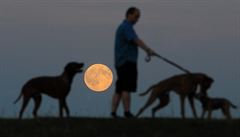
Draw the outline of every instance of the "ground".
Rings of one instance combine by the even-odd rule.
[[[162,118],[152,119],[148,118],[134,119],[118,119],[96,118],[67,118],[63,119],[53,118],[26,119],[21,120],[15,119],[5,119],[1,118],[0,121],[0,137],[66,137],[216,137],[240,137],[240,119],[228,121],[226,120],[203,120],[185,119],[185,120],[173,118]]]

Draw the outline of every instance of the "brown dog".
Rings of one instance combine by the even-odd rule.
[[[188,97],[193,113],[194,117],[197,118],[197,116],[194,104],[194,97],[196,93],[197,87],[199,84],[200,88],[200,92],[205,93],[207,92],[214,80],[205,74],[199,73],[193,73],[189,74],[186,74],[176,75],[160,82],[152,86],[145,92],[139,95],[141,96],[145,95],[152,90],[151,94],[148,100],[144,106],[140,109],[136,116],[137,117],[148,107],[158,98],[160,99],[160,104],[153,108],[152,112],[152,116],[154,116],[154,113],[161,108],[162,108],[168,104],[169,100],[169,92],[172,91],[176,92],[180,97],[181,108],[181,112],[182,118],[185,118],[184,105],[185,98]],[[161,102],[163,98],[164,99],[162,104]],[[161,96],[165,94],[165,97]]]
[[[200,93],[196,95],[196,98],[199,99],[202,105],[202,110],[203,108],[202,115],[201,117],[204,118],[206,110],[207,112],[208,110],[208,119],[211,119],[211,115],[213,110],[221,109],[223,113],[227,119],[231,119],[232,117],[230,111],[230,107],[234,108],[235,109],[238,107],[234,105],[228,100],[223,98],[211,98],[206,95]]]
[[[23,95],[23,103],[19,114],[19,118],[22,118],[22,115],[30,99],[33,98],[34,100],[35,106],[33,112],[32,112],[34,117],[37,117],[37,112],[40,106],[41,102],[41,95],[42,93],[59,100],[59,114],[61,118],[63,115],[63,109],[65,109],[68,118],[69,116],[69,110],[66,102],[66,98],[71,88],[71,84],[76,73],[82,72],[82,69],[84,65],[83,63],[71,62],[66,65],[62,74],[58,76],[46,76],[34,78],[28,81],[23,87],[19,96],[14,103],[18,102]]]

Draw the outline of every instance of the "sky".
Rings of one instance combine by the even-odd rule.
[[[141,17],[135,28],[140,38],[144,40],[147,45],[163,56],[173,61],[194,72],[202,72],[212,77],[215,81],[212,87],[208,92],[210,97],[223,97],[228,99],[235,104],[240,107],[240,24],[240,0],[234,0],[128,0],[52,0],[0,0],[0,88],[0,117],[17,117],[21,103],[14,105],[12,102],[17,98],[24,83],[31,78],[44,75],[56,76],[63,72],[63,68],[68,62],[73,61],[84,62],[86,67],[95,63],[102,63],[108,65],[114,72],[114,83],[116,79],[116,73],[113,64],[114,39],[116,28],[123,21],[126,9],[132,6],[138,7],[141,11]],[[115,83],[105,92],[103,93],[94,93],[87,88],[83,81],[83,73],[76,76],[72,85],[72,89],[67,99],[70,110],[72,116],[109,117],[110,113],[112,93],[114,93]],[[147,63],[144,60],[146,54],[140,50],[138,63],[139,75],[137,92],[132,95],[132,103],[131,107],[134,114],[143,106],[148,96],[143,97],[139,97],[138,94],[144,91],[150,86],[162,80],[177,74],[184,73],[179,70],[157,58],[153,58],[151,62]],[[157,113],[156,116],[161,117],[180,117],[180,107],[179,98],[175,93],[171,93],[171,102],[168,106]],[[39,113],[40,116],[58,116],[58,102],[45,95]],[[33,108],[33,102],[30,102],[24,115],[26,117],[32,117],[31,112]],[[187,117],[193,117],[187,100],[186,107]],[[201,104],[195,100],[198,114],[199,116],[201,112]],[[234,117],[239,118],[240,114],[239,109],[232,111]],[[218,118],[223,117],[219,110],[212,115]],[[150,116],[151,107],[144,112],[143,116]],[[123,114],[122,104],[118,111],[119,116]]]

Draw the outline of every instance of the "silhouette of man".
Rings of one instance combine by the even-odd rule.
[[[137,84],[137,67],[138,51],[138,47],[142,48],[149,55],[156,55],[154,51],[147,46],[146,45],[137,35],[133,27],[138,21],[138,20],[140,16],[140,10],[135,7],[131,7],[127,10],[126,15],[126,19],[121,23],[117,29],[115,39],[115,51],[114,64],[116,69],[117,75],[116,87],[115,92],[112,99],[112,108],[111,116],[114,118],[118,118],[118,116],[116,112],[120,102],[122,99],[124,110],[124,114],[126,118],[131,118],[134,116],[133,115],[130,110],[130,104],[131,98],[130,93],[132,92],[136,92]]]

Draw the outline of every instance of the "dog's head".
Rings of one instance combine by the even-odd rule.
[[[74,74],[82,72],[83,70],[84,63],[72,62],[69,63],[65,66],[64,71],[70,74]]]
[[[206,96],[207,94],[207,90],[210,88],[214,81],[214,79],[210,77],[205,74],[198,74],[198,81],[201,89],[200,90],[201,93]]]
[[[201,92],[200,92],[196,94],[195,93],[195,98],[199,100],[201,100],[207,97],[207,95]]]
[[[208,95],[204,93],[200,92],[196,94],[195,93],[195,98],[201,102],[201,103],[205,104],[208,99]]]

